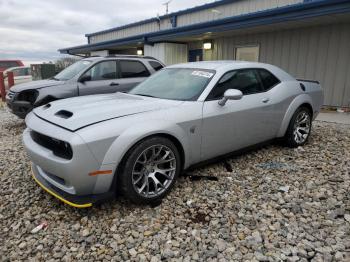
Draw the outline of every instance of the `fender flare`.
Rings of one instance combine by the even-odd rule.
[[[133,147],[137,143],[142,140],[148,137],[159,134],[168,135],[173,137],[178,140],[182,147],[184,153],[183,166],[186,166],[189,160],[189,138],[183,129],[179,126],[175,124],[165,121],[160,122],[159,120],[152,120],[150,121],[144,122],[137,125],[134,125],[125,130],[116,138],[107,151],[103,160],[103,164],[109,164],[113,163],[117,167],[129,149]]]
[[[308,104],[313,108],[312,98],[307,94],[303,94],[296,96],[292,102],[290,104],[285,114],[283,119],[279,130],[277,134],[277,137],[283,137],[285,134],[289,125],[291,119],[296,110],[302,105],[304,104]]]

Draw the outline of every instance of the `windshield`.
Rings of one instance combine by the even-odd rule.
[[[128,93],[132,94],[159,98],[175,100],[196,100],[200,95],[208,84],[215,73],[215,71],[213,70],[182,68],[167,68],[160,71],[141,83]]]
[[[82,71],[83,70],[87,68],[92,62],[90,61],[85,60],[81,60],[73,64],[62,71],[54,77],[54,79],[59,80],[68,80],[72,78]]]

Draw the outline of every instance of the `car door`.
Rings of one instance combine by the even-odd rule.
[[[243,69],[228,72],[224,74],[212,90],[207,99],[203,104],[203,121],[201,155],[202,160],[204,160],[224,154],[271,139],[274,135],[269,124],[270,113],[271,109],[269,96],[266,92],[255,69]],[[224,106],[220,106],[218,102],[223,96],[224,92],[229,89],[237,89],[242,91],[243,97],[239,100],[228,100]]]
[[[94,65],[80,77],[80,80],[78,81],[79,95],[83,96],[86,95],[96,94],[111,93],[118,91],[119,83],[119,73],[117,69],[117,60],[107,60],[105,61],[99,62]]]
[[[146,67],[141,61],[135,60],[120,59],[118,62],[120,71],[120,75],[118,91],[123,92],[128,92],[138,84],[143,81],[148,77],[150,76],[150,72],[149,71]]]

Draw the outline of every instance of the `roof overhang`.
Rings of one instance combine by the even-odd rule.
[[[134,46],[134,47],[146,44],[168,41],[180,41],[185,38],[206,35],[214,33],[218,34],[226,32],[238,31],[243,29],[262,28],[271,25],[284,24],[292,23],[298,21],[312,21],[320,17],[330,18],[330,15],[350,14],[350,0],[317,0],[288,6],[242,15],[229,17],[212,21],[200,23],[164,30],[108,41],[91,44],[82,45],[68,48],[60,49],[59,52],[67,54],[83,54],[92,51],[107,49],[113,49]]]

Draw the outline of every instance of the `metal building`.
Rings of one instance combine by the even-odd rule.
[[[162,16],[86,35],[88,44],[58,50],[65,54],[82,55],[139,54],[154,56],[169,65],[182,62],[204,60],[231,59],[257,61],[269,63],[279,66],[298,78],[314,79],[320,81],[325,91],[325,105],[350,107],[350,0],[222,0]]]

